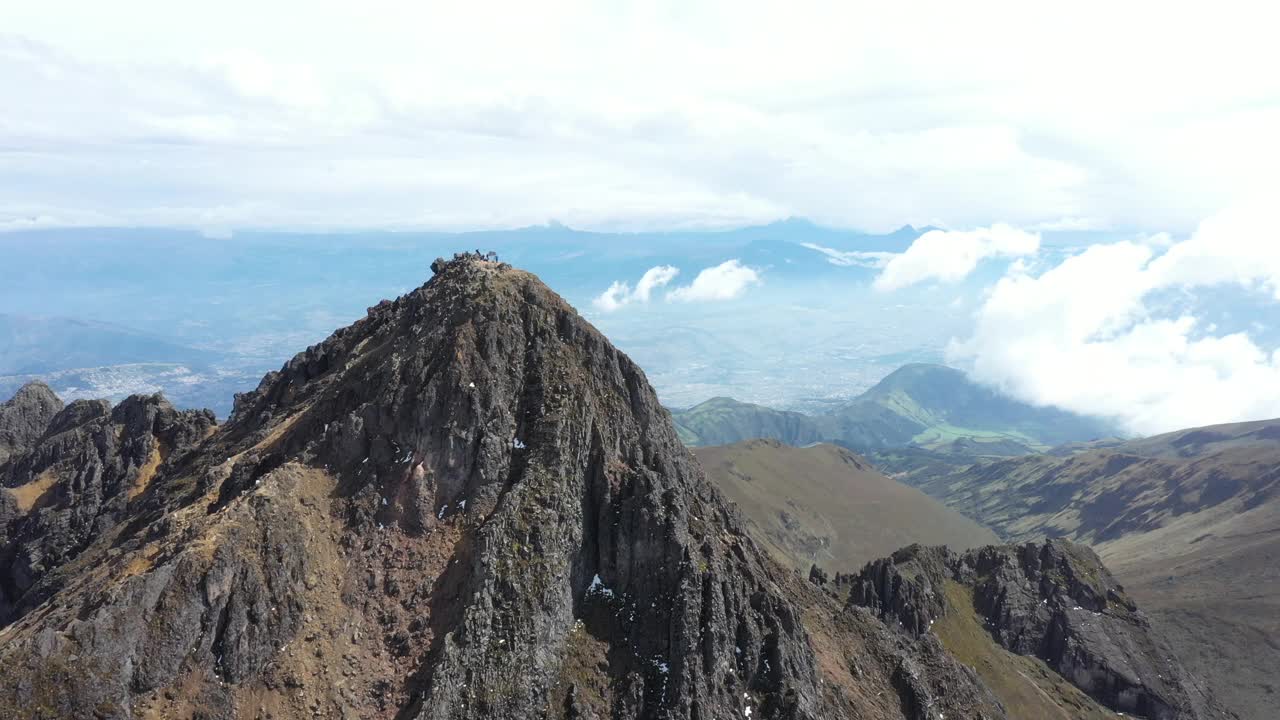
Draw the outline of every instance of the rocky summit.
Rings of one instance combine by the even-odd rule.
[[[639,368],[534,276],[476,254],[434,263],[434,277],[416,291],[370,308],[366,317],[298,355],[237,400],[228,422],[214,429],[210,414],[176,412],[159,398],[134,397],[115,407],[83,402],[15,424],[9,457],[1,461],[5,612],[0,637],[0,716],[16,718],[685,718],[1015,718],[996,695],[929,632],[907,633],[887,624],[893,601],[847,603],[777,564],[746,535],[735,511],[707,481]],[[1078,650],[1095,639],[1078,633],[1063,646]],[[1170,717],[1195,717],[1173,702]],[[1008,613],[1028,612],[1021,600]]]

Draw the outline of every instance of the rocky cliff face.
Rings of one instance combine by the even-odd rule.
[[[48,386],[41,382],[32,382],[23,386],[11,399],[0,405],[0,464],[6,462],[10,456],[24,452],[42,436],[55,414],[63,408],[63,403]]]
[[[22,427],[25,439],[0,467],[0,528],[0,622],[6,622],[42,601],[56,589],[57,583],[40,586],[49,573],[71,560],[121,520],[129,504],[145,491],[158,466],[171,455],[181,456],[206,436],[213,426],[213,416],[204,412],[178,411],[160,396],[131,396],[113,408],[106,401],[77,401],[64,408],[42,383],[25,386],[5,409],[24,406],[33,409],[10,427]],[[60,408],[50,417],[47,409]]]
[[[238,400],[231,418],[195,448],[165,457],[121,512],[94,511],[88,547],[46,567],[37,587],[50,589],[22,607],[0,634],[0,714],[7,717],[682,718],[1004,718],[995,697],[932,638],[893,633],[868,610],[842,605],[763,555],[686,450],[640,369],[533,276],[473,255],[436,263],[434,279],[299,355]],[[102,488],[139,485],[136,474],[111,475],[101,450],[115,435],[117,412],[78,404],[66,409],[98,455]],[[34,449],[21,459],[22,479],[39,472]],[[142,447],[115,456],[139,460]],[[167,437],[152,419],[154,442]]]
[[[954,611],[945,588],[948,582],[963,585],[992,640],[1013,653],[1038,658],[1097,701],[1113,710],[1154,719],[1229,717],[1187,674],[1094,553],[1086,547],[1063,541],[1050,541],[1019,546],[990,546],[958,555],[943,548],[910,547],[868,565],[853,579],[849,603],[872,609],[879,616],[914,636],[929,634],[935,622]]]

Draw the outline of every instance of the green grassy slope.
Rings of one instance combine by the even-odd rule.
[[[684,411],[673,412],[673,418],[682,440],[689,446],[718,445],[756,438],[773,438],[791,445],[803,445],[823,440],[822,433],[814,419],[800,413],[775,410],[763,406],[742,402],[718,396]]]
[[[1010,718],[1042,718],[1046,720],[1099,720],[1117,717],[1115,713],[1101,706],[1039,659],[1014,654],[993,641],[990,633],[974,609],[972,589],[948,580],[945,589],[947,613],[934,624],[933,631],[945,648],[962,663],[974,670],[1004,705]]]
[[[886,436],[881,447],[913,445],[932,448],[944,448],[957,440],[966,439],[980,445],[1006,446],[992,454],[1014,454],[1007,450],[1020,446],[1027,449],[1041,449],[1066,442],[1095,439],[1115,434],[1106,423],[1053,408],[1033,406],[1013,399],[972,381],[961,371],[940,365],[910,364],[899,368],[833,416],[841,427],[873,425],[891,417],[897,419],[898,434]],[[909,438],[904,435],[914,430]]]
[[[692,446],[725,444],[755,438],[772,438],[796,446],[818,441],[832,442],[863,453],[897,448],[920,447],[961,456],[1012,456],[1038,451],[1062,443],[1095,440],[1115,434],[1109,424],[1051,408],[1034,407],[1007,397],[971,381],[961,371],[938,365],[910,364],[896,370],[871,389],[834,413],[823,416],[808,416],[718,397],[673,415],[684,441]]]

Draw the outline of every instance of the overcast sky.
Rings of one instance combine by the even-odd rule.
[[[1280,158],[1280,43],[1275,42],[1276,12],[1260,2],[895,3],[727,2],[353,2],[229,0],[221,2],[47,0],[0,3],[0,185],[0,226],[103,224],[180,225],[220,231],[238,227],[505,227],[555,220],[593,229],[741,225],[798,214],[834,226],[883,231],[907,223],[969,229],[1005,222],[1018,228],[1093,227],[1189,232],[1202,220],[1244,199],[1273,191]]]

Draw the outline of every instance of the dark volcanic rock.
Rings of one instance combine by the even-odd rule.
[[[26,451],[43,435],[51,420],[63,407],[63,403],[45,383],[34,381],[24,385],[11,399],[0,405],[0,465],[4,464],[8,458]]]
[[[901,627],[914,636],[924,635],[935,620],[946,613],[946,604],[942,583],[951,576],[949,565],[955,556],[946,548],[913,545],[896,551],[891,557],[869,562],[860,573],[850,580],[849,604],[869,608],[888,623]]]
[[[75,401],[44,422],[41,437],[0,466],[0,486],[8,489],[0,503],[0,623],[4,623],[50,594],[57,586],[35,589],[46,574],[72,559],[120,521],[129,502],[143,492],[162,462],[172,455],[186,452],[206,436],[214,424],[211,413],[176,410],[160,396],[131,396],[113,408],[105,401]],[[43,418],[47,401],[31,407],[33,423]]]
[[[943,585],[952,580],[973,589],[974,609],[984,621],[994,641],[1014,653],[1037,657],[1096,700],[1115,710],[1157,720],[1228,716],[1185,672],[1172,653],[1152,631],[1147,620],[1089,548],[1059,540],[1015,546],[990,546],[958,555],[940,547],[909,546],[888,558],[869,563],[853,581],[848,602],[871,609],[890,624],[896,624],[914,636],[928,634],[933,622],[949,612]]]
[[[192,453],[168,461],[109,535],[51,573],[49,598],[11,626],[0,643],[0,712],[15,716],[118,717],[649,718],[1003,718],[991,694],[933,640],[893,633],[864,608],[847,608],[763,555],[687,452],[641,370],[535,277],[490,260],[464,256],[436,264],[432,281],[300,354],[238,401],[229,421]]]

